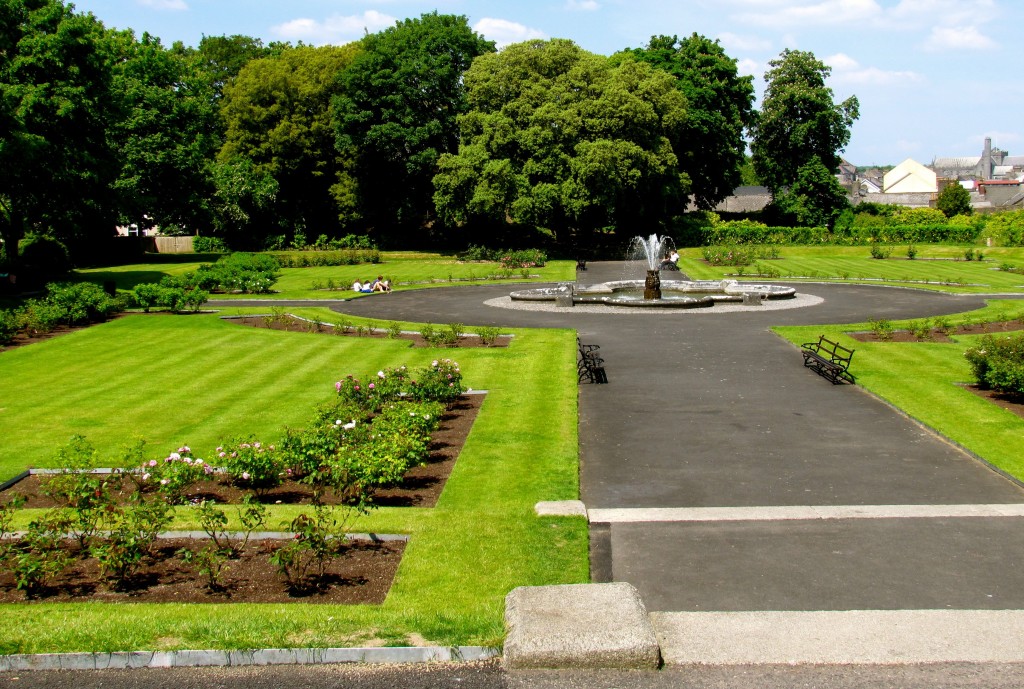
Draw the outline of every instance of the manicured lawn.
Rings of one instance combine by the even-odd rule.
[[[0,374],[4,390],[0,424],[0,473],[5,478],[28,466],[51,465],[52,451],[74,433],[84,433],[107,456],[138,436],[147,438],[156,457],[186,441],[203,457],[223,438],[252,432],[269,439],[289,425],[302,426],[317,403],[333,396],[333,381],[349,373],[358,375],[399,364],[421,366],[442,355],[458,359],[469,386],[490,391],[437,508],[380,508],[352,525],[355,531],[410,534],[410,540],[390,596],[381,606],[267,605],[207,605],[23,604],[0,606],[0,653],[153,649],[359,646],[370,643],[501,644],[504,595],[515,586],[582,582],[588,579],[587,525],[582,518],[538,519],[531,510],[538,500],[575,499],[578,495],[576,382],[572,365],[575,349],[572,330],[518,330],[510,348],[450,350],[412,349],[404,342],[261,330],[227,323],[211,315],[179,316],[131,316],[0,355]],[[276,507],[269,526],[279,529],[299,508]],[[178,509],[176,527],[197,526],[188,508]],[[23,526],[32,515],[29,510],[17,520]]]
[[[822,334],[856,350],[851,367],[858,384],[1009,474],[1024,480],[1024,455],[1021,451],[1021,440],[1024,435],[1024,420],[976,396],[957,384],[974,382],[962,352],[980,336],[958,337],[956,343],[926,343],[860,342],[843,333],[870,330],[867,323],[834,326],[778,327],[774,331],[796,345],[815,340]],[[948,318],[952,324],[1007,320],[1024,315],[1024,301],[992,301],[985,309]],[[906,327],[911,321],[896,321],[895,328]]]
[[[267,296],[279,299],[332,299],[353,297],[354,293],[347,289],[355,280],[365,281],[381,275],[391,280],[395,290],[417,289],[427,286],[450,286],[454,284],[479,284],[489,276],[501,274],[500,263],[461,263],[454,257],[435,254],[403,252],[383,252],[383,263],[328,267],[284,268],[274,288],[275,293]],[[114,281],[119,289],[131,289],[134,285],[146,282],[157,282],[166,275],[177,275],[196,270],[202,261],[168,263],[148,263],[77,271],[82,278],[99,283],[110,280]],[[520,270],[512,271],[512,277],[499,281],[503,283],[573,280],[575,276],[575,261],[550,261],[542,268],[531,268],[528,272],[531,277],[523,278]],[[252,298],[252,295],[215,295],[216,299],[229,298]],[[331,283],[343,290],[327,290]]]
[[[780,246],[780,258],[759,261],[763,269],[776,271],[780,280],[825,280],[863,282],[870,284],[901,284],[936,290],[971,293],[1024,292],[1024,275],[998,270],[999,265],[1004,262],[1024,267],[1024,248],[974,248],[985,253],[985,261],[951,260],[962,257],[967,247],[932,245],[917,245],[919,252],[915,260],[907,260],[905,247],[895,247],[890,259],[871,259],[869,247],[834,247]],[[738,268],[731,266],[712,266],[703,261],[701,249],[687,249],[682,252],[681,269],[695,279],[717,279],[738,274]],[[744,279],[757,279],[750,276],[759,272],[756,264],[743,268]]]

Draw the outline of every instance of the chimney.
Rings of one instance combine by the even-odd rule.
[[[984,141],[984,148],[982,158],[980,162],[981,171],[980,171],[982,179],[987,180],[992,178],[993,166],[991,143],[991,137],[986,137]]]

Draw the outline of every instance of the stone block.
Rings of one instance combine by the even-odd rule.
[[[505,620],[508,632],[504,649],[503,665],[508,669],[551,668],[595,669],[604,668],[627,669],[658,669],[660,662],[660,651],[655,633],[638,592],[629,583],[609,583],[517,588],[507,595]]]

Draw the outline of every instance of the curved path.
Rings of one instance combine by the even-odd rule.
[[[697,657],[687,630],[697,625],[722,635],[718,646],[746,661],[785,662],[802,659],[798,651],[751,648],[789,624],[837,626],[833,618],[763,618],[758,615],[822,611],[1024,611],[1024,489],[854,386],[835,386],[805,369],[795,348],[768,330],[773,325],[857,322],[873,318],[901,319],[955,313],[983,306],[983,298],[879,287],[807,284],[798,290],[824,298],[820,305],[777,311],[601,314],[510,310],[485,306],[483,301],[508,294],[508,286],[461,287],[379,295],[332,305],[335,310],[354,315],[421,322],[576,328],[585,342],[600,344],[610,384],[580,386],[581,497],[591,516],[592,570],[594,581],[628,581],[638,588],[653,617],[664,642],[676,639],[680,648],[664,651],[667,663],[701,662],[719,651],[703,649]],[[594,264],[578,278],[586,284],[618,278],[619,264]],[[927,635],[935,620],[896,621],[897,636]],[[854,625],[853,636],[868,634],[883,621],[869,616]],[[810,652],[810,662],[850,662],[833,658]],[[750,619],[713,617],[725,613],[755,615]]]

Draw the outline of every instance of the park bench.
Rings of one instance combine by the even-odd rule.
[[[844,382],[855,383],[854,376],[848,371],[854,351],[828,339],[824,336],[820,336],[817,342],[806,343],[802,345],[804,362],[805,367],[811,368],[834,384]]]
[[[608,379],[603,365],[604,361],[597,352],[599,345],[591,344],[583,344],[577,336],[578,354],[577,370],[578,372],[578,382],[588,381],[597,384],[607,383]]]

